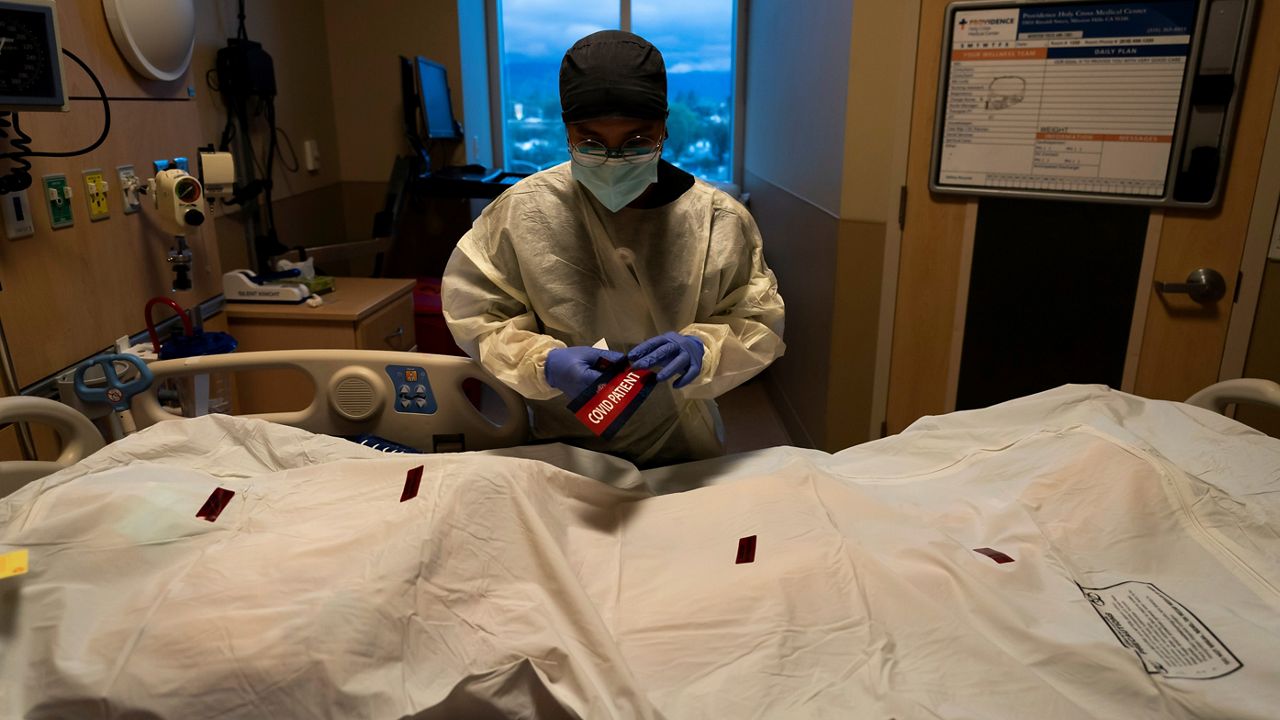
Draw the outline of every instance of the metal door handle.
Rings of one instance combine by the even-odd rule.
[[[1211,268],[1199,268],[1191,272],[1184,283],[1167,283],[1158,281],[1154,284],[1156,291],[1162,294],[1187,294],[1193,301],[1204,304],[1214,303],[1225,296],[1227,287],[1224,277],[1218,272]]]
[[[384,339],[387,344],[394,346],[393,339],[403,337],[405,333],[403,326],[397,326],[395,331],[385,336]]]

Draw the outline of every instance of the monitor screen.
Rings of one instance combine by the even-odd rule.
[[[416,61],[419,90],[423,118],[425,125],[425,139],[461,139],[461,133],[453,114],[445,68],[441,65],[419,56]]]
[[[6,2],[0,0],[0,110],[34,110],[53,111],[66,109],[54,7],[52,2],[38,4]]]

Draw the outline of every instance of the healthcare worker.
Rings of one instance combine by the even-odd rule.
[[[443,313],[457,344],[500,380],[528,399],[534,438],[560,441],[624,457],[643,467],[723,454],[723,428],[713,399],[752,377],[783,354],[783,305],[774,276],[764,262],[760,232],[747,210],[727,194],[660,159],[668,110],[665,67],[660,51],[639,36],[621,31],[600,31],[578,41],[565,53],[560,70],[560,95],[571,160],[521,180],[488,206],[453,251],[443,279]],[[635,367],[657,370],[658,385],[612,440],[596,438],[566,406],[602,378],[596,361],[621,359],[625,353]]]

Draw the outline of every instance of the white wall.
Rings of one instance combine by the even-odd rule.
[[[854,2],[798,2],[794,0],[753,0],[749,3],[747,116],[744,169],[838,217],[841,210],[845,151],[846,106],[849,90],[849,61]]]
[[[330,70],[329,46],[323,7],[314,0],[257,0],[246,4],[246,28],[249,39],[260,44],[272,58],[277,86],[277,124],[291,139],[301,167],[291,173],[278,157],[274,165],[273,197],[280,239],[286,246],[323,244],[343,241],[341,206],[322,196],[341,179],[340,153]],[[216,54],[237,32],[237,0],[203,0],[197,3],[197,41],[192,63],[192,75],[202,143],[218,143],[228,115],[219,94],[209,86],[205,76],[216,67]],[[249,245],[241,209],[222,206],[216,212],[213,225],[223,268],[250,267]],[[252,138],[260,164],[265,155],[269,136],[265,117],[254,118]],[[318,172],[308,172],[303,165],[304,143],[309,140],[316,143],[321,163]],[[286,143],[281,138],[281,152],[292,162]],[[239,141],[232,141],[232,152],[240,153]]]
[[[335,124],[327,38],[323,10],[312,0],[256,0],[247,4],[246,27],[250,40],[261,43],[265,51],[272,56],[277,84],[277,123],[292,139],[300,161],[305,140],[315,140],[322,158],[319,173],[288,173],[276,159],[274,197],[278,200],[332,184],[340,177],[338,134]],[[206,84],[206,73],[215,67],[216,54],[237,31],[237,3],[233,0],[203,0],[197,3],[198,36],[192,66],[203,139],[216,144],[225,125],[226,113],[221,97]],[[267,142],[266,121],[256,121],[255,148],[261,158]]]
[[[876,378],[880,331],[884,288],[896,271],[896,208],[905,168],[906,131],[909,122],[918,0],[845,3],[752,0],[749,7],[744,185],[752,198],[752,211],[764,235],[766,257],[776,273],[787,308],[787,353],[769,373],[775,398],[794,441],[834,451],[876,436]]]
[[[386,183],[396,155],[410,152],[403,128],[397,56],[423,56],[445,65],[456,117],[465,124],[464,104],[458,102],[463,85],[460,70],[459,6],[456,0],[323,0],[343,181]],[[453,161],[464,157],[460,143]]]
[[[484,0],[458,0],[458,17],[460,41],[460,58],[463,70],[461,92],[462,115],[466,120],[464,126],[467,160],[488,167],[493,167],[493,145],[491,138],[490,103],[487,35]]]

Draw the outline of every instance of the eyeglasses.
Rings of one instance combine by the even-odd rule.
[[[661,153],[662,143],[646,137],[638,136],[626,141],[620,148],[610,148],[598,140],[590,139],[571,144],[570,148],[574,161],[585,167],[594,167],[602,165],[610,158],[618,158],[628,163],[638,164],[648,161],[656,153]]]

